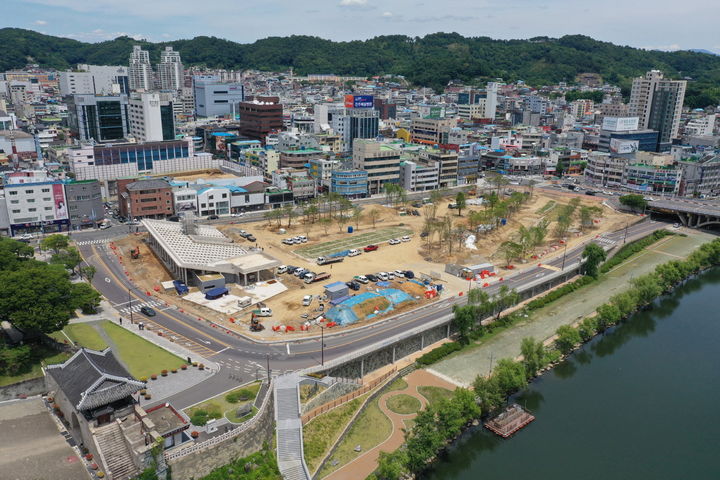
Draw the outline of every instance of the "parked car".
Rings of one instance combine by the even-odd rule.
[[[401,241],[399,239],[395,238],[391,239],[388,242],[389,245],[396,245],[401,243]]]
[[[153,317],[157,315],[156,314],[155,310],[150,307],[146,306],[144,306],[140,308],[140,312],[145,315],[149,317]]]
[[[178,222],[180,221],[180,217],[177,215],[173,215],[169,217],[168,216],[167,220],[173,222]]]
[[[294,273],[299,267],[289,265],[287,266],[286,267],[286,273],[290,274],[294,274]]]
[[[306,273],[308,273],[308,270],[304,268],[300,267],[301,268],[296,269],[293,274],[297,277],[301,277]]]
[[[214,214],[212,215],[210,215],[206,218],[209,220],[215,220],[219,219],[219,216]]]
[[[448,209],[457,209],[458,207],[456,203],[451,203],[448,205]]]
[[[374,274],[366,274],[365,277],[370,281],[375,282],[379,281],[379,278]]]
[[[391,272],[387,272],[388,279],[391,280],[395,279],[395,275],[394,272],[390,271]]]
[[[248,234],[250,233],[246,231],[241,229],[238,233],[239,235],[240,236],[244,238],[251,234]]]
[[[425,231],[421,232],[420,236],[421,238],[425,238],[429,236],[429,232]]]
[[[357,282],[353,281],[348,281],[350,282],[346,282],[346,285],[352,290],[356,291],[360,290],[361,285]]]
[[[378,250],[379,247],[376,245],[369,245],[363,248],[364,253],[365,252],[370,252]]]
[[[245,214],[243,212],[239,212],[237,213],[233,213],[232,212],[231,217],[241,217]]]
[[[420,208],[422,207],[422,203],[419,201],[415,201],[417,202],[413,202],[412,205],[415,208]]]
[[[303,297],[302,304],[304,306],[308,306],[312,303],[313,297],[313,295],[306,295]]]
[[[287,238],[283,240],[282,243],[288,245],[294,245],[295,243],[295,241],[291,238]]]
[[[246,241],[247,240],[251,242],[255,242],[257,241],[256,237],[255,237],[251,234],[250,234],[246,237]]]
[[[401,278],[405,278],[405,272],[401,270],[395,270],[394,273],[396,277]]]
[[[388,273],[384,272],[378,272],[377,275],[378,279],[382,281],[387,281],[389,280],[389,276]]]
[[[302,243],[306,243],[308,240],[306,236],[302,235],[301,235],[297,237],[300,241]]]
[[[410,236],[404,236],[399,239],[403,242],[409,242],[411,240]]]
[[[415,276],[413,271],[407,270],[408,271],[404,271],[404,274],[405,278],[409,279],[413,279]]]
[[[351,257],[359,255],[362,253],[359,249],[351,249],[348,254],[349,257]]]
[[[353,276],[353,280],[363,284],[367,284],[369,281],[369,279],[365,276],[363,275]]]
[[[100,224],[99,228],[103,230],[111,227],[112,226],[109,222],[105,222],[101,224]]]
[[[282,265],[277,268],[277,272],[278,274],[282,274],[287,272],[288,267],[284,265]]]

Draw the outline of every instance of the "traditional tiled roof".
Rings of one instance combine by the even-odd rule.
[[[47,372],[57,383],[68,399],[78,411],[88,410],[100,407],[122,399],[145,387],[145,383],[135,380],[117,360],[109,348],[101,352],[82,348],[74,355],[64,363],[47,367]]]

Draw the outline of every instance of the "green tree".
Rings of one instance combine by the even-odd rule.
[[[635,296],[640,305],[645,305],[650,303],[654,300],[661,294],[663,289],[656,275],[652,274],[646,274],[631,280],[631,284],[635,293]]]
[[[544,367],[545,349],[543,343],[540,341],[536,341],[534,338],[529,337],[522,339],[521,348],[521,352],[523,356],[523,364],[525,368],[526,375],[530,378],[534,377],[540,369]]]
[[[60,250],[68,248],[69,243],[69,239],[67,235],[59,234],[51,234],[44,238],[40,242],[40,247],[44,250],[53,250],[55,254],[58,254]]]
[[[79,267],[78,271],[80,275],[88,280],[88,282],[92,282],[92,278],[93,279],[96,272],[96,267],[92,265],[86,265]]]
[[[520,300],[520,296],[515,289],[511,289],[506,285],[502,285],[499,291],[493,298],[493,302],[495,309],[496,319],[499,320],[503,311],[517,304]]]
[[[473,383],[473,390],[483,410],[488,412],[496,409],[503,404],[504,400],[503,394],[500,390],[496,381],[491,378],[487,378],[478,374]]]
[[[467,344],[469,340],[469,334],[476,322],[476,316],[475,307],[472,305],[455,305],[452,310],[454,315],[452,322],[453,325],[458,332],[460,339],[460,343]]]
[[[455,202],[457,207],[458,212],[458,216],[462,216],[462,210],[466,208],[467,205],[466,196],[464,192],[460,191],[461,192],[458,192],[455,198]]]
[[[557,339],[555,340],[555,344],[560,351],[565,354],[569,353],[577,344],[581,343],[581,338],[578,330],[568,325],[561,325],[556,331]]]
[[[627,291],[627,290],[618,294],[617,294],[610,298],[610,303],[614,305],[618,310],[622,319],[628,316],[636,310],[638,303],[633,291]]]
[[[378,460],[378,467],[375,473],[378,480],[399,480],[404,477],[407,472],[406,464],[407,460],[407,455],[405,449],[399,449],[393,452],[387,452],[381,451]]]
[[[0,237],[0,271],[7,270],[19,269],[21,264],[25,265],[36,261],[33,259],[34,251],[32,247],[24,243],[5,237]]]
[[[648,201],[644,197],[643,195],[635,194],[630,194],[628,195],[624,195],[619,197],[619,202],[624,205],[629,207],[637,212],[645,210],[648,205]]]
[[[505,395],[509,395],[522,389],[527,385],[527,375],[523,364],[509,359],[501,359],[498,363],[493,372],[493,381],[497,382],[498,389]]]
[[[359,231],[359,224],[363,217],[363,213],[362,208],[358,206],[354,206],[352,210],[352,217],[355,224],[355,229]]]
[[[74,273],[76,268],[82,261],[82,257],[77,249],[73,247],[70,247],[66,249],[55,254],[51,257],[50,263],[55,264],[62,265],[66,268],[70,270]]]
[[[93,288],[89,284],[82,282],[72,284],[72,289],[73,305],[77,308],[81,309],[82,312],[86,314],[92,314],[96,312],[101,300],[101,295]]]
[[[616,305],[608,303],[602,305],[597,308],[596,322],[598,331],[604,331],[609,326],[617,324],[622,319],[622,314]]]
[[[607,255],[604,249],[595,243],[590,243],[584,248],[582,255],[582,259],[584,259],[584,270],[585,274],[594,278],[598,277],[600,264],[606,259]]]
[[[597,322],[596,318],[588,317],[583,320],[579,325],[577,329],[580,337],[583,342],[589,341],[595,334],[597,330]]]
[[[368,217],[372,224],[374,230],[376,226],[376,222],[380,219],[381,215],[381,214],[380,210],[376,208],[372,208],[368,213]]]

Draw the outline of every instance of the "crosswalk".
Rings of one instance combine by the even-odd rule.
[[[616,241],[610,239],[603,236],[602,236],[595,239],[595,242],[601,245],[612,246],[616,244]]]
[[[81,241],[76,242],[77,247],[78,246],[91,245],[96,245],[105,244],[109,242],[111,240],[107,239],[93,239],[95,240]]]
[[[117,310],[121,313],[127,315],[131,312],[135,313],[139,312],[141,308],[145,306],[153,308],[166,305],[162,302],[153,300],[151,301],[139,303],[136,303],[131,306],[120,308]]]

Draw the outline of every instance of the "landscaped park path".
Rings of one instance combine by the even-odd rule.
[[[386,404],[387,400],[396,395],[405,394],[417,398],[421,403],[423,409],[428,404],[427,399],[418,392],[418,387],[425,386],[432,386],[444,388],[453,391],[456,386],[424,370],[416,370],[404,378],[408,386],[404,389],[387,392],[380,397],[378,403],[380,409],[390,420],[392,424],[392,433],[383,443],[369,450],[323,479],[330,480],[355,480],[368,477],[377,467],[378,458],[381,451],[390,452],[400,447],[404,442],[404,421],[415,417],[417,413],[409,414],[400,414],[390,411]]]

